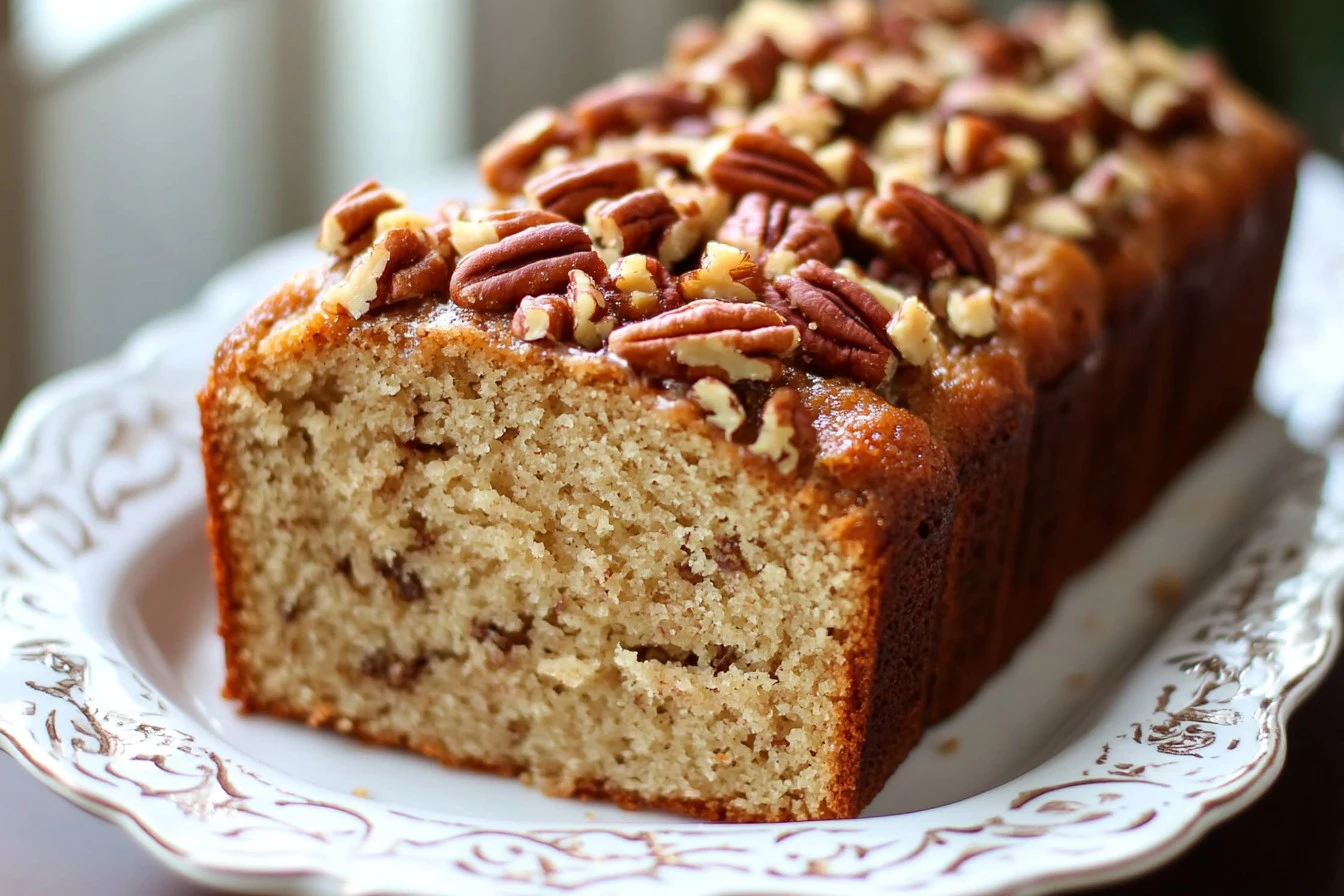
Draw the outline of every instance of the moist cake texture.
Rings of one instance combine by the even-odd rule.
[[[991,23],[960,2],[755,2],[722,25],[696,21],[676,32],[663,70],[624,78],[526,117],[481,153],[490,202],[412,212],[405,197],[371,180],[338,199],[323,219],[318,240],[330,260],[266,297],[222,344],[200,399],[210,524],[230,695],[247,710],[291,717],[463,766],[520,776],[555,794],[601,797],[715,819],[761,821],[851,817],[862,811],[930,724],[962,707],[1044,619],[1063,581],[1098,556],[1245,404],[1268,324],[1301,152],[1295,132],[1234,86],[1209,56],[1183,53],[1154,35],[1118,36],[1100,6],[1033,7],[1009,24]]]

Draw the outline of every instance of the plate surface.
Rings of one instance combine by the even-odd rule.
[[[56,791],[124,827],[167,863],[210,884],[299,893],[678,893],[932,893],[1043,892],[1135,875],[1186,848],[1201,831],[1247,805],[1271,783],[1283,762],[1285,717],[1323,673],[1339,639],[1338,597],[1344,565],[1344,482],[1334,459],[1305,459],[1268,415],[1253,412],[1170,493],[1153,516],[1067,591],[1052,617],[1013,663],[962,713],[930,732],[862,819],[848,822],[736,826],[687,823],[672,816],[548,798],[513,781],[459,771],[287,723],[238,715],[218,697],[223,659],[215,636],[193,394],[218,339],[248,304],[314,257],[306,236],[272,245],[216,279],[197,304],[142,331],[119,356],[45,385],[22,406],[0,449],[0,744]],[[1325,161],[1308,162],[1289,263],[1260,393],[1299,442],[1327,447],[1344,405],[1344,312],[1335,307],[1344,272],[1344,174]]]

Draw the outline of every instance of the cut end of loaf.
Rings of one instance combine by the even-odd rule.
[[[239,363],[238,345],[201,395],[231,695],[247,707],[406,746],[453,764],[522,775],[552,794],[597,795],[715,818],[765,820],[846,816],[857,813],[859,752],[884,563],[880,523],[811,486],[783,488],[769,463],[744,467],[743,451],[713,434],[701,418],[611,369],[596,373],[607,385],[596,390],[580,356],[528,347],[500,348],[477,326],[406,324],[383,317],[330,340],[293,298],[281,295],[253,317],[264,364]]]

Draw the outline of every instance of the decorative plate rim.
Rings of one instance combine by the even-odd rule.
[[[1344,571],[1344,513],[1334,458],[1299,471],[1212,589],[1181,612],[1130,673],[1094,726],[1041,766],[1000,787],[951,805],[903,815],[842,822],[730,826],[699,824],[479,825],[446,813],[409,812],[300,782],[232,749],[156,692],[113,639],[81,615],[81,581],[114,563],[119,547],[108,536],[155,533],[201,502],[191,379],[199,374],[199,357],[182,348],[222,332],[235,313],[239,282],[264,286],[296,250],[292,239],[253,254],[214,280],[197,303],[140,330],[115,357],[56,378],[25,399],[0,444],[0,746],[50,788],[127,831],[169,867],[212,884],[293,892],[616,893],[637,880],[648,892],[842,894],[923,890],[929,893],[1043,892],[1130,877],[1170,859],[1212,826],[1254,801],[1282,768],[1287,717],[1322,677],[1338,650]],[[1309,180],[1340,175],[1317,160],[1307,165]],[[1206,759],[1213,746],[1237,761]]]

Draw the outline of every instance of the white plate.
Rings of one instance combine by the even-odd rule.
[[[1041,892],[1129,877],[1168,859],[1263,792],[1282,766],[1285,717],[1322,675],[1338,641],[1340,575],[1344,565],[1344,484],[1331,464],[1304,462],[1270,417],[1253,413],[1174,490],[1150,519],[1073,587],[1019,658],[958,716],[930,732],[862,819],[849,822],[738,826],[703,824],[542,796],[513,781],[441,768],[428,761],[269,719],[239,716],[217,696],[222,667],[209,579],[193,394],[216,342],[242,309],[311,257],[302,241],[288,240],[253,256],[215,281],[198,304],[146,329],[115,359],[70,374],[35,392],[18,414],[0,450],[0,744],[57,792],[124,827],[171,866],[206,883],[297,893],[675,893],[681,896],[739,893]],[[1334,432],[1344,388],[1344,312],[1338,309],[1344,176],[1328,162],[1309,162],[1279,320],[1262,385],[1263,401],[1289,418],[1291,432],[1323,442]],[[1178,613],[1159,584],[1176,579],[1199,594]]]

